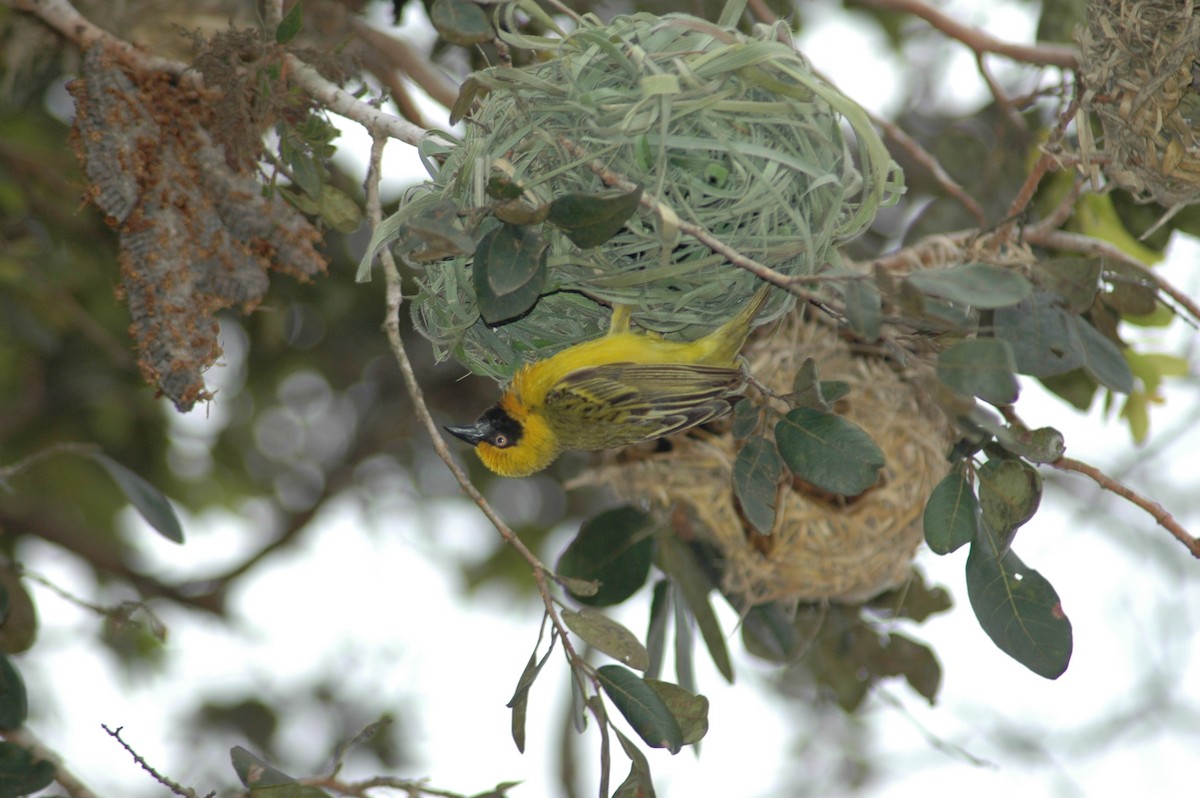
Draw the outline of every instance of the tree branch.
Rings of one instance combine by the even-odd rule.
[[[124,60],[142,70],[167,73],[197,85],[202,83],[198,73],[191,71],[188,64],[147,54],[95,25],[80,14],[68,0],[0,0],[0,4],[34,15],[83,50],[99,44],[119,53]],[[313,68],[289,52],[285,57],[290,76],[310,96],[330,110],[355,121],[370,129],[414,146],[420,141],[426,131],[401,119],[382,112],[368,103],[356,98],[323,77]]]
[[[1119,496],[1149,513],[1159,525],[1165,528],[1188,549],[1193,556],[1200,559],[1200,540],[1188,533],[1162,505],[1138,493],[1129,487],[1105,474],[1093,466],[1075,459],[1063,457],[1049,465],[1060,470],[1080,473],[1092,479],[1102,488]]]
[[[1077,69],[1079,64],[1079,53],[1076,47],[1052,44],[1027,45],[1010,43],[996,38],[982,30],[962,24],[921,0],[856,0],[859,4],[887,11],[908,13],[920,18],[945,35],[962,43],[978,53],[991,53],[1004,56],[1016,61],[1035,65],[1060,67],[1066,69]]]

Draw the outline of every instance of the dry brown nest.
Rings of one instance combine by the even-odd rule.
[[[724,557],[723,589],[754,604],[775,600],[860,602],[906,581],[913,555],[923,536],[922,513],[930,492],[948,471],[947,453],[952,433],[940,410],[928,404],[910,381],[919,374],[902,374],[879,357],[858,355],[828,325],[805,320],[796,311],[774,332],[766,331],[745,350],[754,375],[778,393],[790,392],[795,374],[807,356],[815,359],[822,381],[843,380],[850,388],[836,404],[837,412],[864,429],[884,452],[887,462],[877,486],[850,500],[827,495],[803,485],[788,484],[780,488],[775,526],[770,537],[752,534],[740,511],[732,489],[732,469],[740,444],[729,432],[701,433],[673,438],[670,452],[637,449],[605,454],[588,479],[608,487],[624,500],[648,506],[665,513],[683,508],[701,535],[716,546]]]
[[[1104,137],[1103,153],[1109,158],[1108,173],[1114,181],[1144,201],[1154,200],[1167,207],[1200,202],[1200,92],[1196,91],[1197,63],[1200,59],[1200,6],[1190,0],[1092,0],[1088,5],[1088,26],[1081,32],[1083,105],[1100,119]]]

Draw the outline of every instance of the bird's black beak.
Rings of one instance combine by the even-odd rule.
[[[480,442],[486,438],[490,431],[490,425],[483,421],[468,425],[447,425],[443,427],[449,433],[473,446],[477,446]]]

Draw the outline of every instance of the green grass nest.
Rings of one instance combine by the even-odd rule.
[[[836,247],[866,230],[880,206],[894,202],[903,190],[901,175],[860,107],[816,76],[780,26],[760,29],[754,39],[690,16],[636,14],[605,23],[586,15],[575,31],[550,38],[520,35],[509,17],[500,35],[510,47],[533,51],[535,63],[523,68],[497,66],[474,74],[464,87],[464,97],[476,96],[462,142],[433,135],[422,149],[433,180],[410,192],[401,210],[377,234],[367,259],[379,245],[395,239],[419,271],[420,292],[412,304],[415,325],[433,344],[439,360],[451,355],[476,372],[505,379],[524,361],[540,358],[604,332],[614,303],[632,305],[638,326],[684,340],[701,336],[735,314],[757,287],[757,279],[675,227],[676,219],[699,225],[741,253],[785,275],[811,275],[837,260]],[[638,207],[616,234],[596,247],[580,248],[551,223],[539,225],[546,247],[542,294],[529,313],[492,326],[481,319],[472,282],[473,245],[500,223],[488,210],[487,181],[500,178],[522,189],[522,201],[535,208],[569,194],[606,192],[598,166],[640,185],[659,205]],[[460,253],[444,258],[446,229],[432,238],[418,220],[445,216],[447,207],[455,211]],[[760,322],[781,314],[792,301],[781,291]]]

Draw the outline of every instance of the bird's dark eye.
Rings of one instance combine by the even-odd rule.
[[[490,443],[497,448],[507,448],[510,444],[509,437],[503,433],[497,433],[491,438]]]

